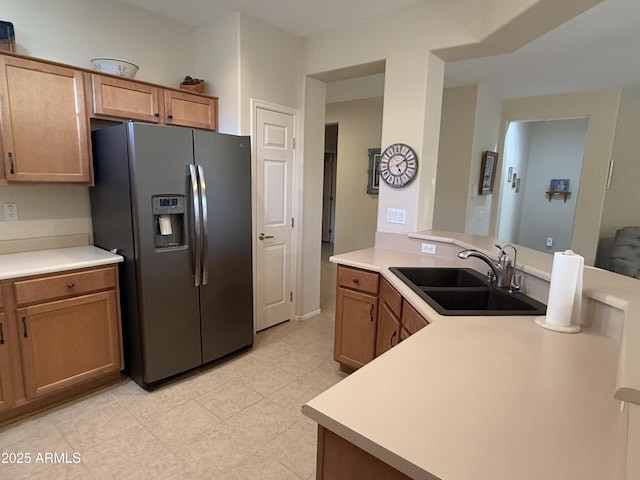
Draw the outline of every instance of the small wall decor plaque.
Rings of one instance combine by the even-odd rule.
[[[486,151],[483,153],[480,177],[479,195],[483,195],[492,193],[494,185],[496,171],[498,158],[498,152]]]
[[[549,189],[546,193],[550,202],[554,196],[561,196],[564,198],[564,202],[566,202],[568,197],[571,193],[569,189],[569,179],[551,179]]]

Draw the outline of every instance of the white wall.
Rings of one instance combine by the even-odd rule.
[[[306,119],[304,127],[303,143],[301,147],[303,151],[304,165],[295,198],[305,207],[302,216],[302,228],[298,231],[299,259],[297,266],[297,291],[301,293],[302,298],[296,302],[296,314],[300,317],[307,317],[320,310],[320,279],[321,239],[322,231],[321,226],[324,159],[324,140],[326,92],[326,83],[307,77],[304,81],[302,114]]]
[[[91,69],[90,59],[94,57],[116,57],[128,60],[140,66],[136,79],[173,86],[177,86],[186,75],[193,75],[195,64],[194,33],[191,28],[153,13],[116,0],[106,2],[99,0],[22,0],[18,1],[2,0],[0,4],[3,20],[11,21],[14,25],[19,53]]]
[[[519,234],[522,211],[525,196],[527,172],[529,156],[529,148],[532,122],[513,122],[508,127],[507,134],[505,139],[502,166],[501,182],[500,186],[501,190],[498,229],[497,237],[511,243],[517,243]],[[512,182],[508,179],[509,171],[521,179],[521,184],[518,190],[512,186]]]
[[[488,233],[493,195],[478,195],[482,155],[485,150],[495,151],[498,139],[502,101],[492,96],[481,84],[444,89],[440,138],[440,149],[438,159],[436,185],[436,202],[434,214],[434,229],[446,230],[484,235]]]
[[[109,56],[127,59],[141,66],[136,79],[177,86],[185,75],[194,75],[194,33],[190,28],[160,16],[118,1],[80,0],[24,0],[16,1],[0,0],[0,9],[3,19],[14,23],[18,53],[92,69],[89,59],[98,56]],[[10,186],[0,187],[0,203],[18,203],[19,222],[4,222],[4,216],[0,216],[0,240],[8,250],[19,250],[26,245],[24,239],[78,235],[91,241],[92,231],[88,188],[80,186]]]
[[[472,154],[475,120],[476,104],[478,87],[474,85],[444,89],[443,96],[436,187],[434,218],[434,229],[457,232],[464,232],[467,210],[467,199],[469,195],[470,173],[470,161]]]
[[[526,174],[521,180],[527,185],[522,192],[524,196],[520,227],[517,243],[533,249],[550,253],[571,249],[574,218],[580,184],[580,176],[588,123],[588,119],[566,119],[546,122],[534,122],[531,127],[528,167]],[[550,179],[569,179],[569,188],[572,193],[565,202],[563,198],[556,196],[550,202],[545,193],[549,190]],[[552,237],[554,242],[552,247],[546,247],[546,237]]]
[[[495,196],[493,194],[483,195],[478,195],[479,187],[481,166],[483,153],[487,151],[498,151],[497,147],[502,109],[502,101],[490,94],[486,87],[480,85],[478,89],[475,115],[474,132],[470,163],[470,177],[468,187],[467,214],[465,224],[465,233],[488,235],[490,228],[491,211]],[[501,160],[499,151],[498,164],[495,168],[500,168]]]
[[[335,236],[334,253],[337,254],[373,246],[375,242],[378,202],[378,195],[369,195],[366,191],[368,176],[368,149],[380,147],[382,123],[382,114],[383,98],[373,98],[327,104],[325,122],[338,124],[337,177],[335,200]]]
[[[301,102],[302,82],[301,67],[302,44],[300,39],[264,22],[245,15],[240,15],[240,104],[241,134],[249,134],[251,130],[251,119],[250,102],[252,98],[294,108],[298,108]]]
[[[240,134],[241,130],[240,73],[240,13],[234,13],[200,27],[195,31],[196,77],[205,79],[205,93],[219,98],[218,102],[219,132],[230,134]]]
[[[382,97],[384,93],[384,73],[331,82],[327,84],[326,98],[328,103],[334,103],[369,98]]]
[[[613,237],[617,229],[627,226],[640,226],[640,191],[638,183],[640,175],[640,86],[632,88],[623,89],[620,102],[620,111],[618,117],[612,156],[615,162],[610,188],[606,192],[600,237]]]

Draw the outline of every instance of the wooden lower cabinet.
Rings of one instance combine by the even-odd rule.
[[[119,348],[119,323],[115,291],[106,291],[53,302],[44,303],[18,309],[19,335],[22,367],[26,398],[30,399],[49,394],[110,372],[119,371],[121,367]]]
[[[411,478],[331,431],[318,425],[317,460],[316,480],[406,480]]]
[[[337,275],[334,358],[344,371],[351,371],[359,368],[430,323],[415,310],[388,281],[377,273],[339,265]]]
[[[338,288],[336,298],[336,329],[334,355],[334,359],[344,366],[354,369],[360,368],[375,357],[376,330],[377,320],[377,297],[373,295],[350,290],[343,288]]]
[[[379,307],[379,312],[376,339],[376,356],[380,355],[399,343],[400,339],[400,333],[401,325],[399,320],[386,303],[381,303]]]
[[[13,404],[13,397],[12,380],[8,338],[9,338],[9,329],[7,323],[7,315],[0,311],[0,411],[10,408]]]
[[[58,403],[93,388],[119,379],[123,363],[117,270],[116,266],[105,266],[54,274],[17,279],[1,284],[6,299],[4,312],[0,311],[0,323],[4,337],[0,344],[0,422]]]

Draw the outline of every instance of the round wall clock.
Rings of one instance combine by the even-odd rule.
[[[398,143],[388,146],[382,153],[380,159],[380,176],[386,183],[392,187],[399,188],[408,184],[415,178],[418,167],[418,159],[414,150],[409,146],[403,143]]]

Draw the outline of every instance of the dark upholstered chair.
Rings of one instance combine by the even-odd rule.
[[[620,228],[616,233],[614,244],[611,255],[611,267],[612,271],[628,276],[640,279],[640,227],[636,226]]]

